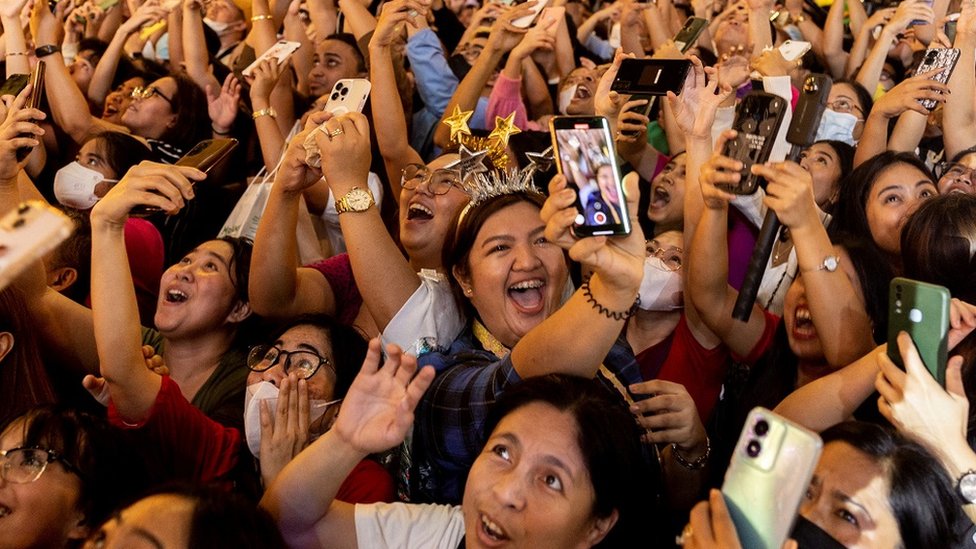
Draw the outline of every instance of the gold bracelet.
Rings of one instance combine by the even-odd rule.
[[[5,52],[5,56],[26,56],[29,55],[25,52]]]
[[[255,15],[251,17],[251,22],[256,22],[266,20],[273,20],[273,16],[269,15],[265,14],[267,15]]]
[[[277,114],[274,109],[269,107],[270,108],[263,109],[256,111],[252,114],[252,119],[256,120],[257,119],[263,116],[268,116],[276,120]]]

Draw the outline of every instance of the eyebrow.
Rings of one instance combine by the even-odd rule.
[[[833,490],[832,495],[834,498],[858,508],[863,512],[869,521],[873,524],[874,520],[870,512],[862,505],[857,502],[846,494],[837,490]]]
[[[556,456],[551,454],[545,454],[541,458],[542,462],[564,472],[567,477],[575,482],[577,476],[573,474],[568,465]],[[508,433],[498,433],[491,438],[504,438],[510,445],[520,450],[523,447],[520,441],[514,434]]]

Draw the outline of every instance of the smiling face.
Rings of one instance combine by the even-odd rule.
[[[940,194],[947,194],[953,192],[958,192],[970,194],[976,194],[976,190],[973,170],[976,170],[976,153],[972,153],[964,156],[940,177],[938,184],[938,190]]]
[[[327,335],[323,329],[310,325],[298,325],[289,329],[274,342],[275,347],[288,352],[301,351],[314,353],[316,357],[309,355],[301,358],[316,361],[320,358],[326,358],[330,362],[321,365],[312,377],[307,380],[308,398],[315,400],[333,400],[336,381],[336,374],[334,368],[335,361],[333,357],[332,346]],[[280,357],[275,365],[262,372],[250,371],[247,380],[247,386],[264,381],[268,381],[279,387],[286,374],[284,368],[285,357]],[[291,361],[298,361],[300,356],[294,356]],[[267,367],[267,361],[263,361],[261,367]]]
[[[909,164],[897,163],[884,170],[874,181],[869,191],[865,206],[866,217],[873,239],[878,246],[889,255],[895,257],[900,256],[901,229],[908,218],[923,201],[936,195],[937,191],[936,187],[924,172]]]
[[[178,117],[174,111],[171,103],[177,92],[177,85],[176,80],[170,77],[165,77],[154,82],[149,86],[158,91],[149,97],[132,100],[122,115],[121,122],[135,134],[142,137],[157,139],[163,136],[167,130],[176,125]]]
[[[685,184],[686,155],[682,154],[673,158],[653,180],[651,184],[651,197],[646,216],[657,225],[671,227],[681,227],[683,223],[683,200]]]
[[[566,78],[562,86],[560,91],[566,90],[569,86],[576,85],[576,91],[566,109],[566,115],[591,115],[595,112],[594,99],[599,78],[596,70],[584,67],[580,67],[573,70]]]
[[[231,266],[233,251],[229,243],[215,240],[203,243],[184,257],[181,261],[167,269],[162,276],[155,320],[158,330],[166,337],[195,335],[209,332],[239,321],[247,316],[247,306],[238,302]]]
[[[869,456],[845,442],[835,441],[825,445],[806,496],[800,507],[800,514],[815,524],[849,549],[869,548],[878,549],[893,549],[901,546],[901,539],[897,522],[891,510],[889,502],[890,485],[885,469]]]
[[[84,537],[87,529],[82,525],[84,516],[78,508],[80,504],[81,482],[79,477],[65,469],[61,462],[51,462],[36,481],[23,484],[9,482],[0,477],[0,549],[9,549],[29,547],[65,547],[68,539]],[[25,426],[24,420],[16,420],[0,436],[0,450],[8,451],[23,446]]]
[[[507,206],[491,215],[480,228],[468,256],[467,273],[455,268],[455,275],[488,331],[507,347],[512,348],[522,337],[556,310],[559,306],[568,271],[562,249],[544,239],[545,226],[540,217],[539,208],[531,203],[522,201]]]
[[[313,67],[309,75],[309,93],[313,96],[319,96],[331,92],[336,82],[341,79],[363,77],[367,76],[362,70],[360,58],[350,45],[340,40],[332,39],[326,39],[318,46],[313,56]]]
[[[134,77],[125,81],[121,84],[106,97],[101,119],[117,124],[122,124],[122,117],[133,100],[132,95],[132,91],[139,87],[143,87],[147,84],[142,77]]]
[[[838,185],[842,174],[840,161],[837,152],[829,145],[825,143],[817,143],[801,152],[799,165],[809,172],[813,180],[814,196],[816,203],[822,208],[836,200],[838,191]]]
[[[462,506],[465,523],[465,540],[469,547],[582,548],[591,547],[602,539],[615,519],[597,519],[593,517],[595,493],[585,461],[579,448],[577,424],[573,416],[544,403],[534,402],[516,409],[500,421],[472,466],[465,487]]]
[[[597,183],[600,189],[601,195],[606,202],[611,203],[615,205],[619,205],[619,196],[617,192],[617,187],[614,175],[613,168],[609,165],[603,165],[598,169],[597,176]]]
[[[188,498],[172,494],[160,494],[143,498],[125,509],[108,521],[90,537],[83,549],[175,549],[188,547],[194,503]]]
[[[457,186],[452,186],[446,194],[436,195],[430,190],[429,181],[423,181],[414,190],[401,189],[399,213],[400,240],[412,261],[428,268],[439,268],[444,241],[448,231],[452,230],[452,223],[456,215],[469,202],[469,196]],[[459,157],[454,154],[440,156],[426,166],[432,172],[444,168]]]

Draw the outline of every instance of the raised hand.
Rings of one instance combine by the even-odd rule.
[[[320,168],[310,166],[308,162],[309,152],[307,146],[312,147],[312,152],[317,152],[313,133],[319,132],[321,124],[332,118],[331,112],[317,111],[311,114],[306,122],[305,129],[294,137],[289,143],[275,178],[275,185],[288,193],[298,193],[312,185],[322,178],[322,173]]]
[[[926,99],[930,99],[940,103],[945,102],[949,89],[947,85],[931,79],[946,69],[935,69],[923,74],[910,77],[902,81],[878,99],[871,111],[872,114],[877,113],[889,119],[897,117],[909,110],[928,115],[929,111],[919,102]]]
[[[397,30],[404,23],[417,29],[420,18],[425,18],[427,13],[428,5],[418,0],[394,0],[383,5],[376,27],[370,41],[372,46],[387,47],[391,46],[398,34]]]
[[[27,158],[21,161],[17,160],[16,153],[19,148],[26,147],[35,147],[40,144],[39,137],[45,134],[44,130],[33,121],[45,120],[46,116],[42,111],[35,109],[24,109],[33,86],[29,85],[16,97],[7,95],[0,98],[0,182],[13,181],[27,162]],[[26,137],[21,136],[26,133]]]
[[[395,345],[386,345],[386,361],[380,367],[381,347],[378,337],[370,341],[366,358],[360,371],[348,391],[333,431],[347,444],[362,454],[376,453],[390,448],[402,442],[413,424],[415,408],[434,377],[434,369],[428,366],[418,372],[415,358],[405,354]]]
[[[543,0],[531,0],[521,4],[510,6],[492,23],[488,41],[485,47],[502,52],[508,52],[518,44],[527,30],[514,26],[512,21],[532,13],[531,7],[536,3]]]
[[[619,47],[615,54],[614,59],[610,67],[601,77],[598,83],[594,100],[594,106],[596,115],[612,119],[616,118],[622,106],[630,99],[630,95],[623,95],[611,90],[612,84],[618,74],[620,65],[625,58],[634,58],[634,54],[625,54]]]
[[[735,195],[720,188],[737,184],[741,178],[742,163],[721,154],[727,141],[734,138],[738,133],[731,129],[723,132],[715,146],[715,154],[701,167],[699,177],[704,203],[707,208],[714,209],[725,209],[730,201],[734,199]]]
[[[293,373],[281,380],[276,408],[272,413],[267,400],[260,401],[261,437],[259,457],[262,476],[267,486],[289,461],[308,445],[310,416],[307,382]]]
[[[694,401],[683,385],[659,379],[631,385],[628,390],[635,395],[653,395],[649,398],[636,401],[631,407],[631,411],[636,417],[639,424],[646,432],[643,438],[645,442],[657,444],[675,444],[684,456],[695,458],[706,452],[706,433],[697,411]]]
[[[368,176],[371,159],[369,125],[365,116],[357,112],[351,112],[331,119],[323,125],[322,130],[315,133],[315,140],[322,157],[322,174],[332,186],[343,185],[343,190],[357,184],[365,186]],[[339,188],[333,188],[336,195],[341,197],[342,192]]]
[[[169,214],[175,214],[185,205],[185,201],[194,198],[193,182],[205,179],[206,174],[194,168],[168,165],[145,161],[129,170],[121,180],[100,200],[96,204],[91,213],[93,226],[103,223],[121,228],[125,223],[132,209],[137,206],[149,206],[157,208]]]
[[[227,134],[237,116],[241,86],[233,72],[227,76],[222,87],[219,92],[209,85],[205,88],[208,102],[208,112],[212,122],[212,128],[216,133]]]
[[[0,7],[0,17],[7,19],[15,19],[19,21],[24,9],[28,2],[28,0],[5,0]]]
[[[133,15],[120,25],[119,31],[125,35],[130,35],[138,31],[143,27],[154,23],[164,18],[168,15],[168,11],[154,3],[146,3],[139,8]]]
[[[262,62],[251,72],[250,81],[250,95],[252,100],[258,98],[268,101],[274,88],[288,64],[279,65],[276,58],[270,57]]]
[[[795,229],[805,226],[820,225],[820,217],[814,194],[812,176],[798,164],[794,162],[780,162],[752,166],[752,173],[766,178],[767,182],[766,195],[764,199],[765,205],[774,211],[781,222],[786,226]]]
[[[680,96],[668,91],[667,99],[671,107],[678,126],[686,136],[701,139],[711,139],[711,130],[718,107],[733,94],[733,88],[726,83],[719,91],[719,82],[717,71],[710,67],[704,67],[697,57],[691,55],[692,70],[686,78]]]

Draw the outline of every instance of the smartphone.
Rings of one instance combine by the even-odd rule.
[[[609,123],[605,117],[571,116],[557,116],[550,120],[550,129],[558,172],[566,177],[568,184],[577,191],[576,206],[578,213],[572,230],[577,237],[630,234],[631,229]]]
[[[5,288],[30,265],[41,259],[71,235],[75,227],[73,221],[60,211],[40,201],[29,201],[21,204],[14,210],[0,218],[0,289]]]
[[[750,412],[737,443],[721,489],[743,549],[780,549],[790,532],[802,499],[809,486],[816,465],[822,450],[822,441],[818,435],[762,407],[756,407]]]
[[[950,291],[944,287],[899,277],[890,282],[889,297],[888,335],[887,354],[895,364],[904,369],[903,363],[897,342],[897,336],[902,331],[907,332],[911,337],[925,366],[941,386],[945,387],[945,377],[949,323]]]
[[[956,48],[929,48],[926,51],[919,65],[914,74],[917,75],[939,68],[946,69],[932,77],[932,79],[943,84],[947,83],[955,67],[960,55],[960,50]],[[928,110],[935,108],[937,102],[932,99],[926,99],[918,101]]]
[[[43,60],[38,60],[36,66],[30,76],[29,82],[33,86],[25,108],[38,109],[40,105],[44,92],[44,80],[46,65]],[[32,151],[34,147],[20,147],[16,153],[16,157],[19,162],[25,159]],[[32,134],[26,133],[18,135],[21,137],[32,137]]]
[[[558,23],[565,19],[565,7],[561,6],[550,6],[543,9],[537,21],[537,25],[541,26],[548,29],[550,35],[555,36],[558,28]]]
[[[689,17],[685,22],[683,26],[674,37],[673,41],[676,47],[683,53],[692,47],[697,42],[698,38],[708,24],[708,20],[697,17]]]
[[[276,58],[279,66],[285,63],[301,46],[300,42],[280,40],[263,53],[251,64],[242,71],[243,77],[250,77],[255,69],[265,60],[273,57]]]
[[[611,90],[626,94],[639,95],[664,96],[670,91],[676,94],[680,93],[686,77],[692,66],[690,61],[682,59],[678,60],[668,59],[628,59],[622,61],[617,75],[611,86]]]
[[[27,74],[15,74],[7,78],[1,86],[0,84],[0,97],[7,95],[16,96],[20,94],[30,81],[31,75]]]
[[[238,144],[238,140],[233,138],[222,138],[218,139],[208,139],[200,142],[176,162],[174,165],[192,167],[209,174],[215,166],[225,159]],[[141,205],[135,207],[130,211],[130,215],[136,217],[143,217],[161,211],[158,207]]]
[[[811,48],[811,42],[792,40],[786,40],[778,48],[783,58],[788,62],[794,62],[808,52]]]
[[[734,194],[751,194],[765,184],[762,178],[752,174],[750,169],[753,164],[762,164],[768,160],[788,105],[783,98],[769,93],[754,91],[746,95],[736,108],[736,114],[732,128],[737,131],[736,138],[726,142],[723,154],[742,163],[741,178],[737,184],[725,186],[725,189]]]
[[[368,79],[361,78],[356,78],[352,79],[340,79],[335,84],[323,110],[331,113],[336,116],[342,115],[352,111],[361,112],[365,105],[371,89],[371,85]]]
[[[958,17],[959,14],[952,14],[946,22],[944,27],[944,31],[951,44],[954,44],[957,29]],[[955,16],[955,18],[951,17]]]
[[[513,20],[511,21],[511,25],[515,27],[525,29],[531,27],[535,22],[541,11],[545,8],[548,3],[548,0],[535,0],[535,4],[531,8],[531,13]],[[522,1],[517,0],[512,4],[519,4],[526,3],[524,0]]]

